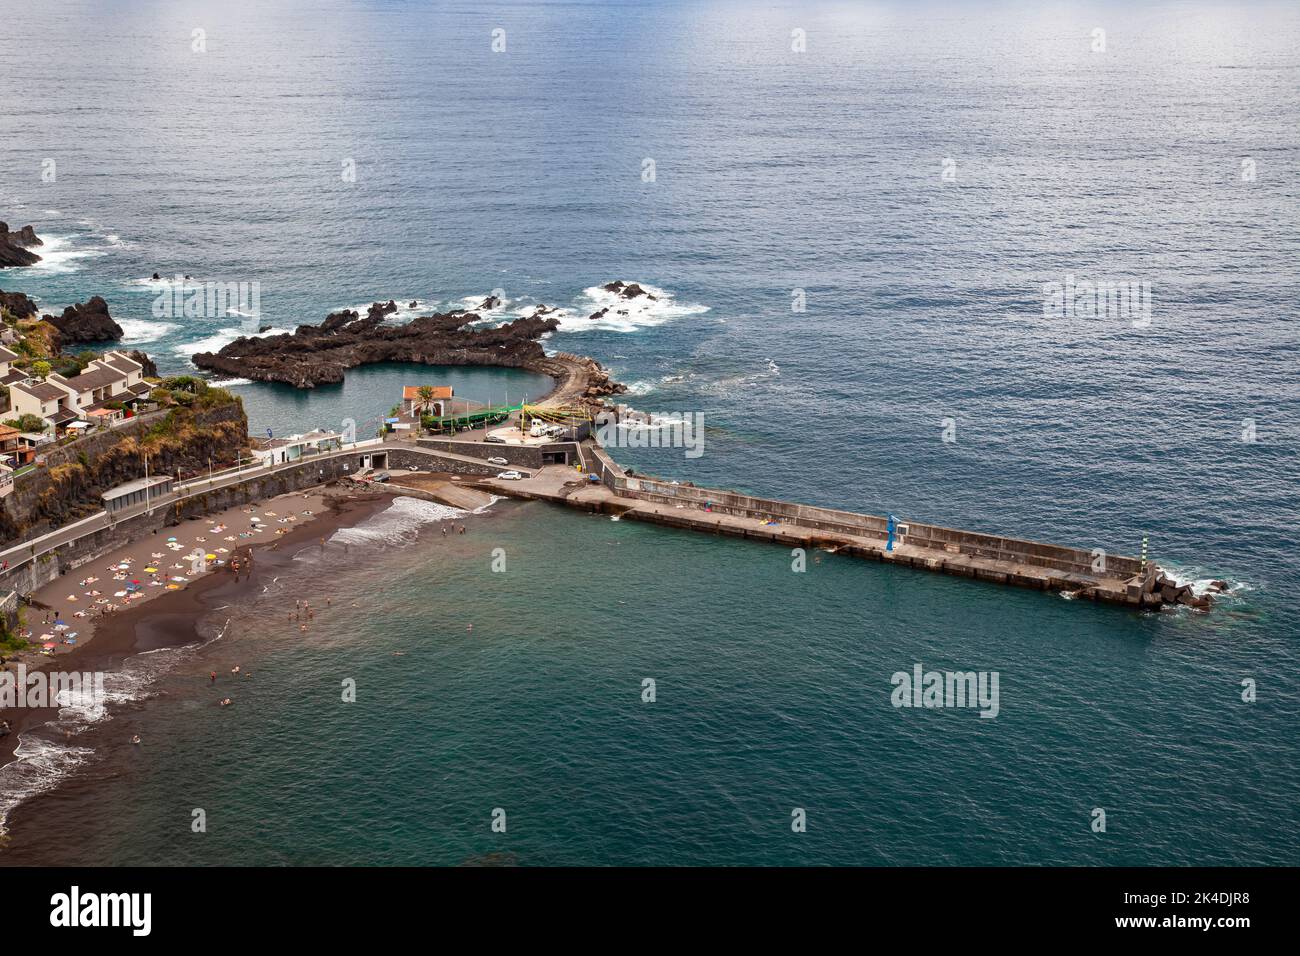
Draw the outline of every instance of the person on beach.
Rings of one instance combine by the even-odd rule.
[[[210,680],[212,684],[215,684],[217,677],[217,673],[213,670],[210,674]]]
[[[235,675],[240,674],[240,666],[236,664],[232,669],[231,673]]]

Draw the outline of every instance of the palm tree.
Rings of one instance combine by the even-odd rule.
[[[417,391],[421,404],[422,411],[427,413],[432,406],[436,393],[434,387],[429,385],[423,385],[418,387]]]

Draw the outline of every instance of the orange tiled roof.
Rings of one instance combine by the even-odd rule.
[[[449,386],[433,386],[433,399],[444,399],[453,397],[453,387]],[[422,386],[404,386],[403,395],[403,400],[420,400],[419,388]]]

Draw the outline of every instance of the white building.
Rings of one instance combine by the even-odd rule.
[[[292,435],[287,438],[269,440],[263,443],[262,447],[253,449],[253,454],[266,466],[290,463],[323,452],[342,448],[342,436],[338,433],[317,430],[303,435]]]

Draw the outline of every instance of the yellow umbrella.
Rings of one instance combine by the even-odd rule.
[[[208,560],[216,560],[216,555],[212,553],[209,553],[204,556]]]

